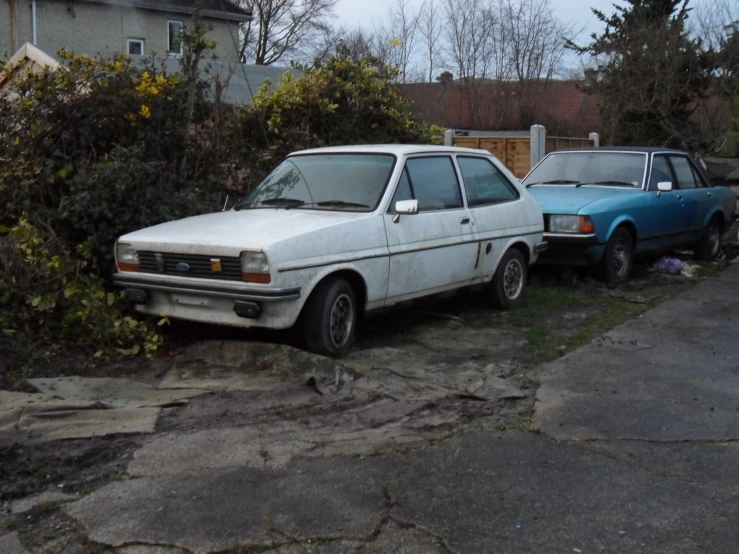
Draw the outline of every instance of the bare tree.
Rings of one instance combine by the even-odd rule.
[[[731,129],[739,129],[739,121],[734,110],[732,117],[732,103],[739,93],[739,4],[734,0],[704,0],[696,4],[692,14],[692,32],[702,43],[703,48],[713,56],[714,67],[710,85],[711,95],[697,106],[696,114],[701,133],[713,143],[709,150],[735,152],[739,152],[739,139],[731,138],[737,133]]]
[[[551,80],[563,72],[567,40],[573,40],[577,33],[574,25],[560,19],[555,15],[549,0],[500,0],[500,30],[498,34],[506,41],[506,50],[511,68],[518,82],[521,107],[522,125],[526,126],[534,123],[539,114],[544,96],[543,92]]]
[[[416,41],[419,24],[419,12],[413,10],[410,4],[410,0],[395,0],[395,5],[391,8],[390,15],[390,30],[392,34],[391,43],[392,49],[391,53],[392,63],[399,69],[400,73],[399,77],[401,82],[405,83],[407,79],[409,69],[416,50]]]
[[[442,53],[442,47],[441,42],[444,30],[443,17],[442,9],[439,4],[439,0],[425,0],[419,12],[419,30],[420,34],[423,39],[423,51],[427,65],[428,82],[433,82],[434,78],[434,72],[440,64],[440,60]]]
[[[318,35],[326,33],[332,16],[332,9],[338,0],[241,0],[251,6],[254,18],[244,29],[244,40],[240,55],[243,61],[250,60],[259,65],[269,65],[279,61],[287,55],[295,55],[302,48],[310,47],[308,43]]]

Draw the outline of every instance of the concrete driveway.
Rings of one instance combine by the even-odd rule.
[[[194,398],[184,407],[164,408],[155,433],[118,443],[118,456],[103,462],[121,470],[105,486],[17,508],[5,521],[7,532],[0,540],[0,552],[22,551],[151,553],[214,552],[338,553],[343,552],[461,553],[590,552],[739,553],[739,264],[720,274],[552,363],[528,371],[525,378],[504,363],[494,363],[472,348],[460,359],[432,352],[422,361],[434,378],[403,389],[397,383],[421,381],[412,360],[398,361],[401,349],[375,348],[372,365],[366,356],[332,365],[299,353],[297,363],[261,367],[258,355],[248,366],[263,369],[248,379],[237,369],[241,354],[223,346],[210,367],[196,354],[181,358],[164,380],[169,388],[206,387],[214,365],[233,374],[232,387]],[[312,377],[311,387],[293,380],[281,370],[289,365]],[[490,339],[524,340],[512,331],[491,331]],[[459,323],[454,317],[441,320],[439,337]],[[505,412],[522,416],[506,423]]]

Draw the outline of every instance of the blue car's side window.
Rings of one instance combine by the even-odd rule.
[[[667,182],[665,181],[673,182],[673,187],[678,188],[674,181],[670,167],[665,156],[655,156],[652,166],[650,177],[648,191],[657,191],[657,184],[660,182]]]
[[[689,161],[686,157],[678,156],[671,156],[670,159],[678,181],[680,189],[691,189],[698,188],[693,170]]]

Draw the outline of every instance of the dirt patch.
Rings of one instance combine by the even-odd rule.
[[[140,438],[109,437],[101,438],[58,441],[42,444],[25,446],[18,444],[0,448],[0,506],[11,500],[25,497],[48,490],[52,490],[72,494],[85,494],[102,484],[122,478],[135,450],[141,445]]]

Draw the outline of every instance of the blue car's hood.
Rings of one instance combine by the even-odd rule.
[[[578,188],[570,185],[535,185],[527,189],[537,202],[545,214],[578,214],[581,209],[590,204],[599,200],[609,199],[614,200],[616,196],[631,195],[641,190],[612,186],[582,186]]]

